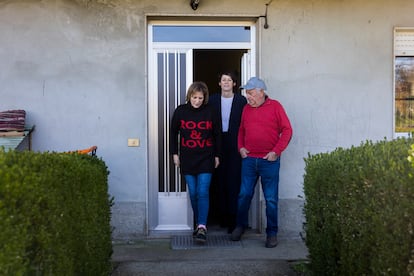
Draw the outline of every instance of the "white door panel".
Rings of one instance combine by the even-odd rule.
[[[179,169],[174,166],[169,151],[169,136],[170,122],[175,108],[179,105],[185,103],[186,89],[190,82],[186,80],[192,79],[192,75],[187,73],[192,71],[192,53],[192,49],[157,49],[155,52],[157,99],[157,111],[155,115],[158,119],[157,137],[153,137],[158,139],[158,222],[154,230],[192,230],[192,213],[189,207],[189,199],[183,177],[180,174]]]

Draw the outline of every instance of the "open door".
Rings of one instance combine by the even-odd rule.
[[[249,226],[253,229],[258,229],[260,233],[263,229],[262,217],[266,218],[262,214],[260,202],[261,202],[263,198],[262,189],[260,189],[260,185],[256,185],[254,198],[253,196],[251,206],[249,210]],[[249,50],[245,53],[244,53],[241,59],[241,85],[243,85],[253,76],[251,71],[252,67],[251,50]],[[243,89],[242,93],[245,97],[245,92]]]
[[[252,75],[251,72],[251,51],[249,50],[245,53],[244,53],[241,59],[241,73],[240,86],[245,84]]]

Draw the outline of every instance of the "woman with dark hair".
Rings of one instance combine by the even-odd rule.
[[[237,82],[235,74],[231,72],[224,72],[219,75],[219,85],[221,88],[221,92],[211,95],[209,102],[215,109],[220,119],[222,126],[221,132],[222,140],[222,157],[220,166],[216,169],[214,178],[217,183],[219,201],[220,225],[228,228],[228,233],[232,232],[236,224],[237,203],[241,180],[241,157],[237,147],[237,137],[243,108],[247,102],[246,98],[239,93],[235,92]]]

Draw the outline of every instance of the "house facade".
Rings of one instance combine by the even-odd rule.
[[[303,192],[304,158],[311,154],[330,151],[338,147],[349,147],[367,140],[392,139],[411,130],[411,104],[413,73],[414,2],[406,0],[272,0],[227,0],[174,0],[170,1],[154,0],[34,0],[0,1],[0,110],[25,109],[28,123],[36,126],[32,136],[32,150],[61,152],[98,145],[97,155],[105,161],[109,170],[109,192],[115,203],[112,210],[113,239],[131,239],[147,236],[164,236],[173,233],[191,231],[193,220],[185,185],[171,162],[168,152],[169,119],[175,107],[184,101],[185,90],[193,80],[204,80],[212,93],[219,91],[217,75],[222,70],[238,71],[240,85],[251,76],[258,76],[266,81],[269,96],[282,102],[290,119],[293,129],[293,139],[281,158],[279,219],[280,235],[298,237],[304,221],[302,209],[304,203]],[[265,221],[263,196],[258,191],[250,209],[251,228],[263,231]],[[216,215],[213,208],[211,218]]]

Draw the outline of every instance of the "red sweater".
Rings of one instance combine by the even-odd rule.
[[[267,97],[264,103],[258,107],[253,107],[248,104],[244,107],[241,120],[238,136],[238,147],[239,151],[243,147],[247,149],[249,152],[248,156],[252,157],[261,158],[271,151],[275,152],[279,157],[289,144],[292,134],[292,130],[290,122],[286,113],[282,105],[277,101]]]

